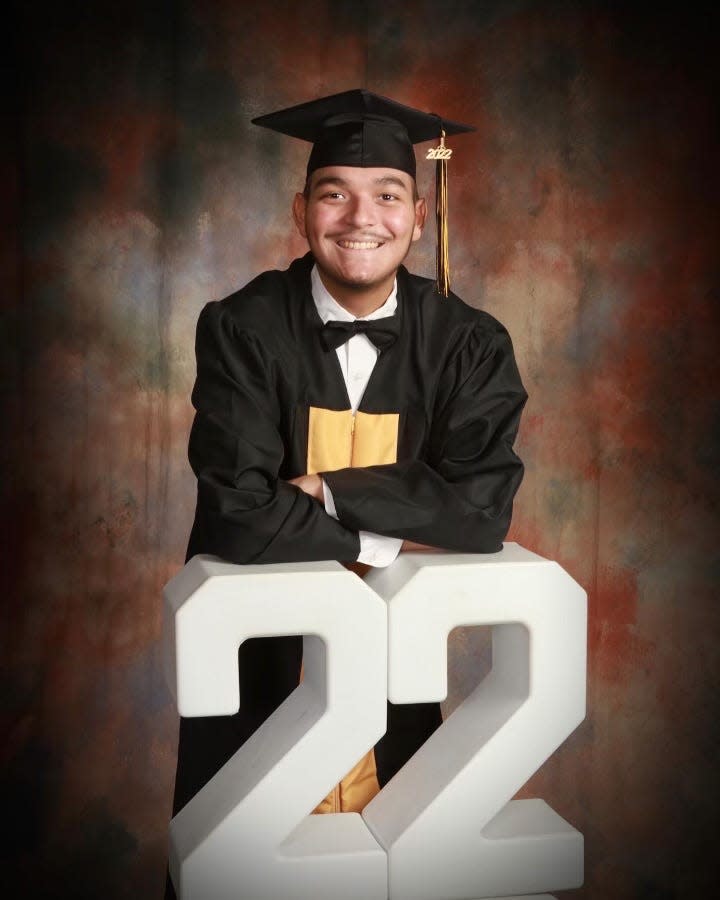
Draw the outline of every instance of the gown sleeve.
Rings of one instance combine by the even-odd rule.
[[[441,377],[434,405],[427,449],[422,460],[401,460],[392,464],[322,473],[333,495],[339,520],[350,529],[371,531],[458,552],[495,552],[500,550],[511,521],[513,499],[523,477],[523,465],[513,450],[521,413],[527,397],[518,372],[509,336],[501,325],[489,317],[474,327],[462,348],[449,361]]]
[[[196,340],[197,377],[191,398],[196,411],[190,437],[189,460],[198,481],[197,508],[186,558],[202,553],[212,554],[234,563],[270,563],[329,559],[355,561],[360,549],[357,532],[328,515],[322,505],[293,485],[278,477],[286,453],[280,430],[280,408],[276,386],[278,360],[273,360],[253,333],[238,327],[219,301],[206,305],[198,321]]]

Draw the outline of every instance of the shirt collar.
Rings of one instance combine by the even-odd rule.
[[[361,317],[355,317],[337,302],[326,289],[319,275],[316,264],[311,270],[311,288],[313,298],[318,314],[324,324],[331,319],[342,321],[354,321],[358,318],[365,320],[371,320],[393,316],[397,308],[397,279],[395,279],[392,290],[384,304],[369,315]]]

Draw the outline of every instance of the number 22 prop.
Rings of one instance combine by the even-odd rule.
[[[583,878],[583,837],[541,800],[510,799],[581,721],[585,712],[586,594],[558,565],[510,543],[501,553],[490,555],[402,554],[390,568],[373,570],[364,582],[335,562],[238,567],[207,556],[194,557],[165,588],[165,661],[167,678],[182,716],[232,715],[240,708],[236,649],[243,640],[257,636],[304,634],[303,682],[170,823],[170,872],[180,900],[475,900],[523,895],[523,900],[542,900],[539,892],[579,887]],[[493,670],[361,813],[308,814],[382,735],[386,727],[386,704],[443,700],[447,693],[447,637],[459,625],[492,625]]]

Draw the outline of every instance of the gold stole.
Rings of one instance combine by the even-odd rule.
[[[364,467],[380,464],[397,462],[397,447],[399,415],[395,413],[383,414],[371,414],[359,411],[354,416],[350,409],[340,411],[310,407],[309,414],[307,462],[307,475],[323,471],[331,471],[348,467]]]
[[[340,411],[310,407],[308,433],[307,474],[350,467],[363,467],[396,462],[399,418],[398,413],[372,414],[358,411],[354,416],[350,409]],[[358,812],[380,791],[374,754],[372,748],[351,770],[315,809],[313,813]]]

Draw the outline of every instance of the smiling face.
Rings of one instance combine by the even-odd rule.
[[[410,175],[397,169],[333,166],[318,169],[311,174],[307,194],[297,193],[293,206],[293,215],[301,235],[307,239],[324,285],[335,299],[355,315],[365,315],[382,305],[390,294],[398,267],[406,257],[412,242],[419,239],[426,216],[425,201],[415,199],[415,184]]]

